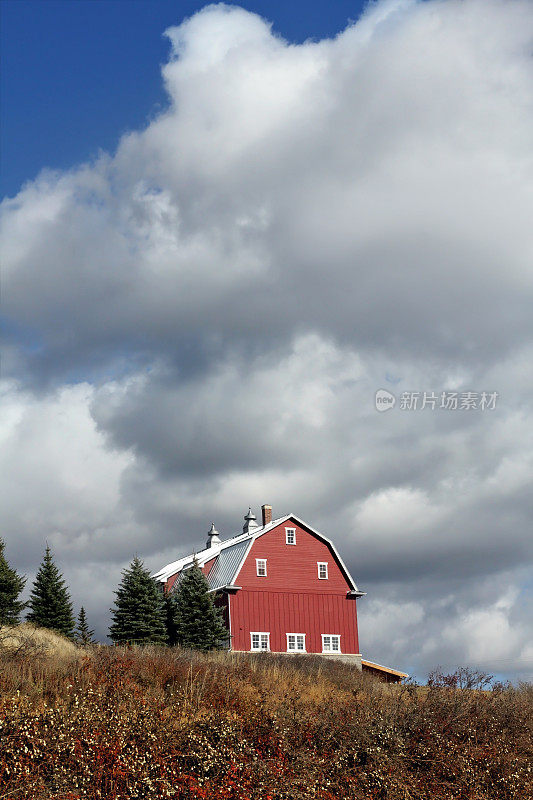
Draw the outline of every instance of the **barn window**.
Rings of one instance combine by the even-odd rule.
[[[318,570],[318,578],[321,579],[328,579],[328,563],[326,562],[317,562]]]
[[[256,559],[256,566],[257,576],[263,577],[267,577],[267,559]]]
[[[325,653],[336,652],[340,653],[340,635],[334,634],[322,634],[322,652]]]
[[[305,634],[295,633],[287,633],[287,652],[306,652],[305,643]]]
[[[295,545],[296,543],[296,530],[293,528],[285,528],[286,534],[286,544],[289,545]]]
[[[251,651],[270,651],[270,640],[269,642],[270,632],[251,632]]]

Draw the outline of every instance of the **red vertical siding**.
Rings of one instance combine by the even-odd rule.
[[[356,608],[356,598],[346,596],[351,587],[326,543],[296,523],[289,520],[255,540],[234,583],[242,588],[231,598],[231,619],[232,649],[250,651],[250,632],[270,632],[270,647],[273,652],[286,652],[287,646],[286,633],[306,633],[306,652],[311,653],[322,653],[322,634],[337,634],[341,636],[341,652],[345,654],[359,653]],[[258,577],[256,571],[256,558],[267,559],[267,577]],[[286,545],[285,527],[296,528],[296,545]],[[317,562],[328,562],[328,580],[319,579]]]
[[[350,654],[359,653],[355,599],[347,598],[345,594],[274,592],[255,590],[247,590],[243,588],[231,597],[231,617],[232,649],[250,651],[250,632],[270,632],[270,644],[272,652],[286,652],[286,633],[306,633],[306,650],[310,653],[322,653],[322,643],[321,634],[339,634],[341,638],[341,652]]]

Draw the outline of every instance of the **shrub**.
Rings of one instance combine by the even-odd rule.
[[[495,692],[455,691],[436,686],[431,689],[383,685],[341,663],[315,658],[251,657],[217,651],[210,653],[150,646],[127,648],[98,647],[74,660],[58,656],[17,663],[12,671],[0,670],[0,734],[4,753],[0,767],[0,796],[56,800],[150,798],[174,798],[192,800],[340,800],[520,800],[532,796],[531,731],[533,691],[530,686],[504,687]]]

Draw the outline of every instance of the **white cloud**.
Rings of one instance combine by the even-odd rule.
[[[356,516],[355,525],[361,537],[370,536],[390,536],[414,533],[425,532],[439,522],[442,516],[442,510],[432,505],[426,493],[418,489],[400,488],[391,488],[374,493],[364,500]]]
[[[87,384],[79,384],[73,387],[66,387],[51,396],[37,398],[8,384],[2,394],[2,409],[0,469],[3,476],[1,485],[2,527],[5,538],[12,543],[11,548],[25,570],[39,560],[46,540],[67,559],[78,559],[90,555],[111,558],[117,537],[122,537],[122,547],[128,532],[139,535],[139,529],[120,506],[121,482],[124,473],[133,462],[132,456],[126,451],[119,452],[106,448],[103,435],[98,432],[89,411],[93,388]]]
[[[527,607],[523,606],[525,598],[513,582],[502,590],[492,582],[481,582],[471,591],[457,595],[449,592],[437,595],[430,590],[423,599],[413,600],[406,599],[389,587],[383,588],[379,599],[366,598],[360,601],[358,611],[361,647],[365,658],[383,663],[396,663],[419,680],[424,680],[431,669],[439,667],[445,672],[453,672],[457,666],[469,666],[499,677],[511,674],[524,680],[530,680],[533,673],[533,653],[530,643],[531,633]],[[404,589],[403,594],[411,595],[411,588]],[[492,599],[482,596],[488,591]]]
[[[530,640],[531,629],[526,619],[513,620],[512,613],[516,606],[518,595],[516,587],[512,587],[487,607],[469,609],[443,626],[441,639],[433,643],[433,655],[443,651],[450,664],[450,656],[467,664],[474,664],[479,668],[492,672],[503,673],[511,669],[516,664],[527,680],[533,675],[533,661]]]
[[[111,604],[111,582],[136,550],[156,562],[202,539],[213,516],[223,533],[234,533],[248,504],[271,501],[280,514],[291,509],[333,537],[363,588],[370,587],[365,635],[378,660],[412,658],[416,669],[432,666],[444,644],[455,657],[488,662],[491,617],[505,643],[508,672],[523,670],[528,657],[516,604],[497,608],[482,586],[505,573],[517,588],[531,553],[531,308],[533,300],[531,39],[533,16],[530,2],[496,0],[372,3],[363,18],[333,39],[293,46],[273,35],[269,23],[241,9],[216,4],[167,31],[172,51],[163,73],[170,106],[143,130],[123,136],[115,153],[66,173],[43,173],[2,206],[4,306],[12,332],[4,367],[9,377],[2,425],[6,539],[29,573],[46,536],[60,550],[81,595],[95,578],[94,597]],[[394,391],[499,391],[495,412],[376,412],[373,408],[374,391],[388,385]],[[465,598],[480,592],[470,609]]]

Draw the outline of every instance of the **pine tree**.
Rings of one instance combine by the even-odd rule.
[[[84,607],[82,606],[79,613],[75,636],[77,643],[81,645],[86,646],[94,643],[94,630],[89,629],[87,621],[86,614]]]
[[[175,622],[177,630],[177,642],[184,647],[205,651],[223,647],[228,639],[228,631],[222,619],[221,611],[214,606],[207,581],[195,559],[192,567],[186,570],[178,585],[175,595]]]
[[[4,556],[5,543],[0,537],[0,626],[18,624],[21,611],[26,607],[26,603],[19,601],[18,598],[25,585],[26,579],[18,575],[14,569],[10,568]]]
[[[175,594],[164,593],[163,598],[168,645],[175,646],[178,642],[177,618],[177,614]]]
[[[131,563],[129,568],[123,571],[123,579],[116,593],[115,608],[111,609],[113,620],[109,630],[110,638],[115,642],[131,642],[140,644],[153,643],[165,644],[167,640],[165,625],[165,614],[162,594],[155,581],[150,575],[149,571],[145,569],[141,560],[135,557]]]
[[[63,577],[54,563],[50,548],[47,544],[44,556],[32,588],[29,604],[31,610],[26,619],[40,627],[49,628],[72,639],[75,624],[70,596]]]

